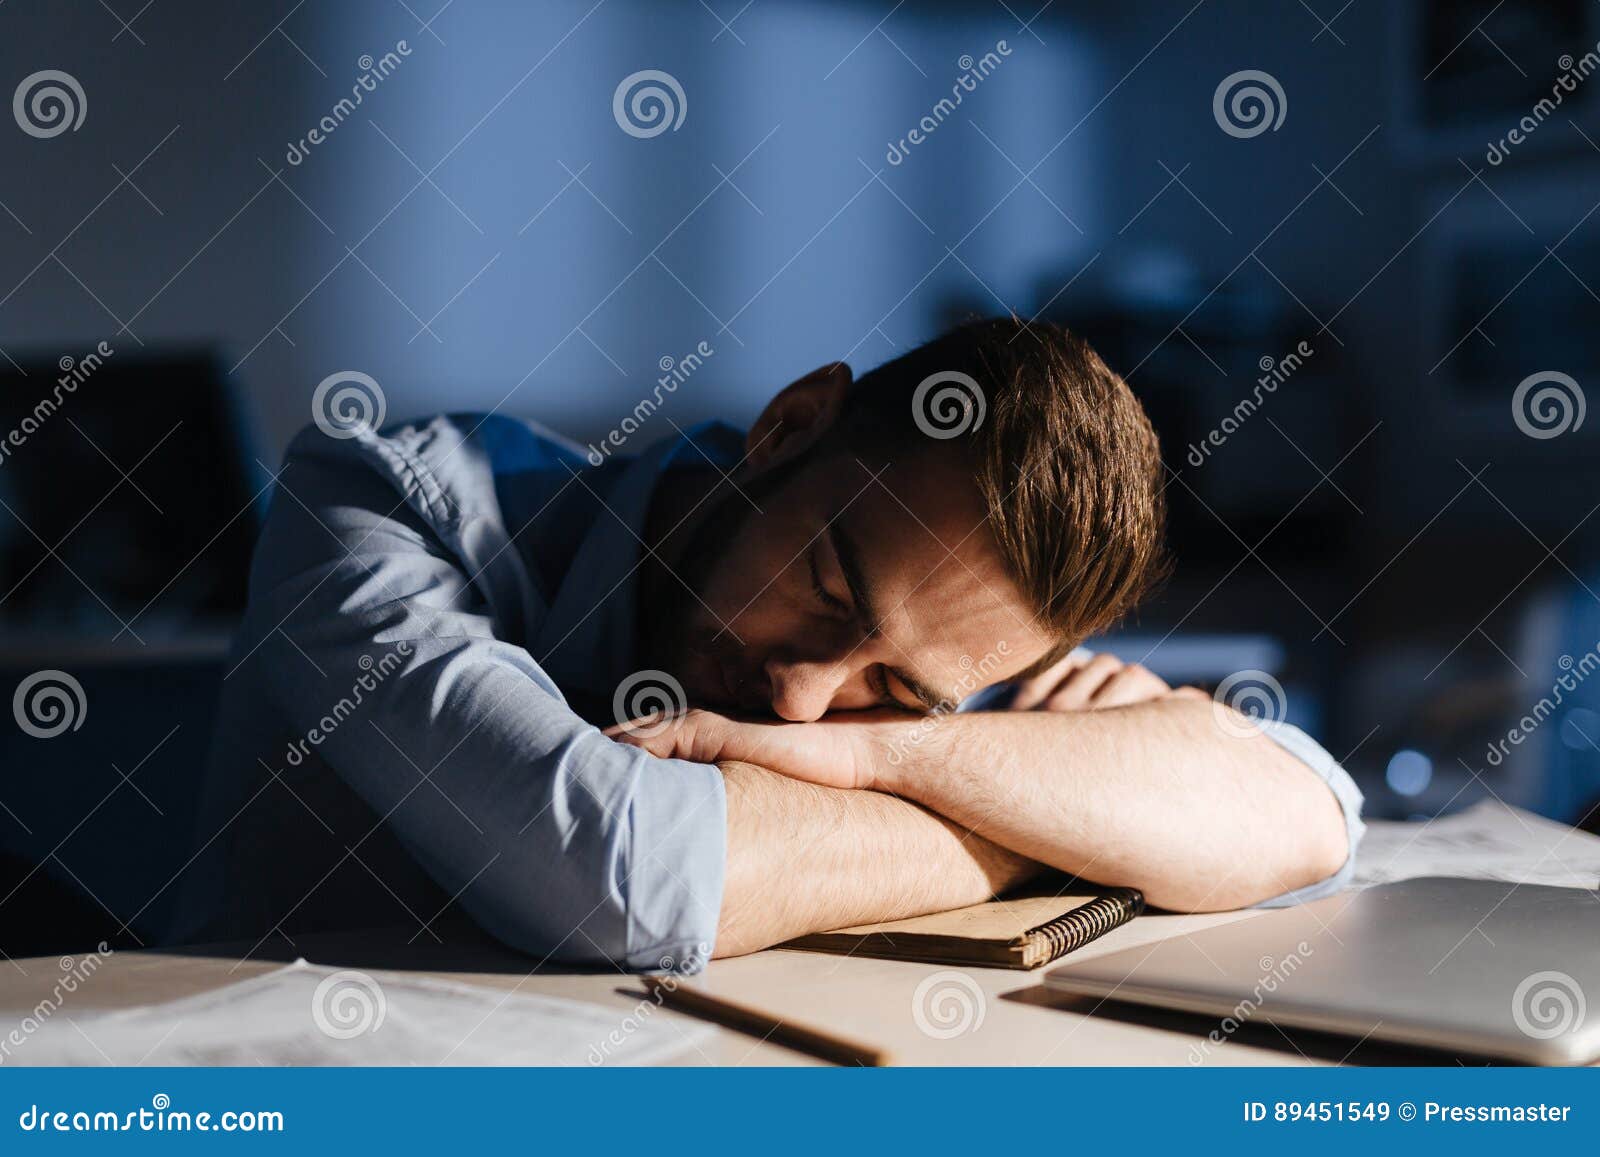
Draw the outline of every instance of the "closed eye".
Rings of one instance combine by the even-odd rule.
[[[874,666],[868,676],[869,684],[882,707],[920,715],[929,713],[929,706],[922,702],[906,687],[905,692],[911,701],[902,698],[895,693],[895,683],[904,686],[897,678],[891,681],[891,674],[885,666]]]
[[[833,615],[847,617],[853,613],[852,608],[847,603],[830,593],[823,584],[819,567],[818,548],[814,545],[809,554],[809,567],[811,583],[814,595],[820,605],[826,608]]]

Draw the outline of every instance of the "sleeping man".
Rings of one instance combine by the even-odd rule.
[[[590,455],[532,423],[457,414],[382,430],[309,428],[291,444],[252,569],[249,609],[228,674],[199,833],[206,850],[185,881],[185,936],[262,940],[307,930],[415,923],[420,938],[452,907],[518,950],[568,961],[653,969],[661,960],[747,953],[804,933],[977,903],[1049,866],[1101,884],[1139,887],[1152,905],[1191,912],[1306,899],[1342,886],[1361,832],[1359,793],[1340,766],[1293,727],[1250,721],[1192,689],[1173,690],[1147,670],[1079,649],[1139,603],[1162,573],[1162,472],[1155,435],[1134,395],[1082,340],[1058,328],[1001,319],[962,327],[855,380],[844,364],[827,365],[779,391],[746,435],[714,423],[662,441],[633,457]]]

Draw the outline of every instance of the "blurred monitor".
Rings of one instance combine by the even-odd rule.
[[[1549,100],[1559,77],[1566,76],[1570,84],[1560,117],[1592,118],[1596,97],[1584,84],[1587,66],[1580,63],[1600,36],[1600,7],[1591,0],[1422,0],[1418,3],[1391,4],[1400,51],[1394,72],[1399,137],[1421,156],[1448,159],[1461,152],[1481,155],[1486,142],[1498,140],[1542,100]],[[1556,147],[1583,148],[1577,134],[1547,131],[1528,135],[1525,147],[1542,152]]]
[[[214,361],[203,352],[158,356],[101,343],[77,357],[0,365],[0,585],[0,639],[11,645],[21,638],[114,639],[127,644],[223,626],[243,608],[248,561],[258,526],[252,476],[226,387]]]

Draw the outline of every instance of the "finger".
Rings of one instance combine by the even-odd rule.
[[[1091,698],[1089,705],[1091,709],[1103,709],[1143,702],[1166,695],[1171,690],[1167,683],[1141,665],[1130,665],[1115,673],[1100,686]]]
[[[697,717],[704,713],[690,712],[685,714],[669,716],[659,713],[629,721],[606,729],[606,733],[618,742],[644,750],[660,758],[689,758],[687,753],[700,743],[705,743],[710,729],[704,720]]]
[[[1186,685],[1174,689],[1171,693],[1174,698],[1189,699],[1201,701],[1210,701],[1212,696],[1200,688],[1194,686]]]
[[[1059,663],[1053,663],[1029,679],[1021,680],[1016,687],[1016,695],[1011,696],[1010,711],[1030,711],[1045,701],[1072,669],[1072,660],[1070,656]]]
[[[1061,688],[1069,677],[1088,663],[1095,657],[1092,653],[1081,648],[1077,648],[1036,676],[1021,682],[1009,706],[1010,710],[1029,710],[1036,709]]]
[[[1070,674],[1047,699],[1041,709],[1056,711],[1083,710],[1089,707],[1093,696],[1107,680],[1123,669],[1123,663],[1112,655],[1101,654],[1094,657],[1081,667]]]
[[[670,757],[673,747],[673,739],[669,736],[652,732],[633,729],[630,725],[626,724],[606,729],[606,734],[619,743],[646,751],[653,755],[664,758]]]
[[[791,754],[791,750],[800,739],[802,725],[782,725],[741,722],[707,710],[691,710],[680,715],[649,720],[637,725],[633,732],[615,737],[620,741],[647,751],[660,758],[672,758],[701,763],[744,762],[770,767]]]

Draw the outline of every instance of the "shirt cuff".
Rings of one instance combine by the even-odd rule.
[[[1325,879],[1261,902],[1257,907],[1284,907],[1324,897],[1346,888],[1353,874],[1358,846],[1367,828],[1360,818],[1364,797],[1347,772],[1322,746],[1299,729],[1287,723],[1268,721],[1262,724],[1262,732],[1320,777],[1334,794],[1344,818],[1347,837],[1347,857],[1339,870]]]
[[[674,759],[651,761],[649,790],[636,793],[630,803],[628,879],[619,885],[627,899],[628,937],[625,965],[636,971],[698,972],[708,963],[715,943],[725,879],[727,831],[725,782],[717,766]]]

